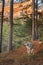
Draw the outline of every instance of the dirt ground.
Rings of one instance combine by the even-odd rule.
[[[1,53],[0,56],[0,65],[43,65],[43,42],[39,41],[41,42],[37,41],[32,42],[34,45],[34,49],[35,55],[32,55],[28,56],[27,51],[27,50],[26,46],[23,46],[15,50],[13,50],[9,52]]]

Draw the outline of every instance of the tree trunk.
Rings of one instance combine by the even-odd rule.
[[[37,25],[37,13],[38,15],[37,10],[37,6],[38,0],[34,1],[36,0],[32,0],[32,4],[33,10],[32,21],[32,40],[37,40],[38,38],[38,31],[37,28],[38,30]],[[36,3],[36,4],[35,5],[35,3]]]
[[[4,12],[4,8],[5,0],[3,0],[2,3],[2,12],[1,17],[0,28],[0,53],[2,50],[2,36],[3,24]]]
[[[9,46],[9,50],[12,50],[12,46],[13,34],[13,0],[10,0],[10,35]]]

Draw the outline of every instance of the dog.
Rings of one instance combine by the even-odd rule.
[[[34,54],[34,45],[30,42],[26,42],[24,45],[26,46],[28,55],[30,54]]]

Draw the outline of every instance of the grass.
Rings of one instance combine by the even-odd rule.
[[[23,25],[18,25],[20,26],[17,25],[13,27],[13,42],[12,40],[13,45],[12,43],[13,49],[16,48],[18,48],[22,45],[24,44],[24,38],[28,38],[30,41],[30,36],[29,38],[30,35],[25,32],[25,29]],[[3,28],[3,42],[2,47],[2,51],[6,51],[9,43],[9,24],[8,23],[4,23]],[[29,35],[29,36],[28,37],[28,35]]]
[[[16,31],[16,33],[14,29],[13,38],[13,50],[15,48],[19,48],[22,44],[23,46],[24,40],[24,38],[29,38],[27,39],[31,40],[31,36],[30,38],[29,35],[24,36],[23,33],[19,32],[21,31]],[[6,24],[5,26],[4,24],[3,31],[3,44],[2,48],[4,48],[3,52],[4,51],[6,50],[4,49],[8,50],[6,49],[8,45],[7,45],[9,42],[9,32],[8,27],[10,27]],[[40,41],[42,39],[43,41],[43,37],[39,37]],[[17,29],[16,28],[16,30],[17,30]],[[19,33],[20,33],[20,34],[19,35]]]
[[[30,22],[30,19],[28,20],[28,18],[26,20],[27,20],[27,22],[26,21],[24,22],[24,20],[19,20],[18,18],[17,20],[14,20],[14,23],[18,25],[15,25],[13,26],[13,41],[12,42],[13,43],[12,45],[14,50],[15,49],[21,47],[24,44],[24,39],[28,39],[30,41],[31,40],[31,22]],[[9,23],[7,22],[4,23],[4,25],[3,25],[3,41],[2,42],[4,43],[2,44],[2,51],[6,51],[9,43],[9,31],[11,30],[9,28],[10,27]],[[38,27],[38,38],[39,38],[39,40],[43,40],[43,27],[41,25]],[[24,23],[22,24],[22,22]],[[28,21],[29,21],[29,22]],[[18,24],[19,24],[19,25]]]

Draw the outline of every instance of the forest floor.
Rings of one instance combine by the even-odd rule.
[[[32,55],[28,56],[27,51],[27,50],[26,46],[23,46],[15,50],[13,50],[9,52],[0,53],[0,65],[43,65],[43,42],[35,42],[37,41],[33,42],[34,46],[34,49],[35,55]]]

